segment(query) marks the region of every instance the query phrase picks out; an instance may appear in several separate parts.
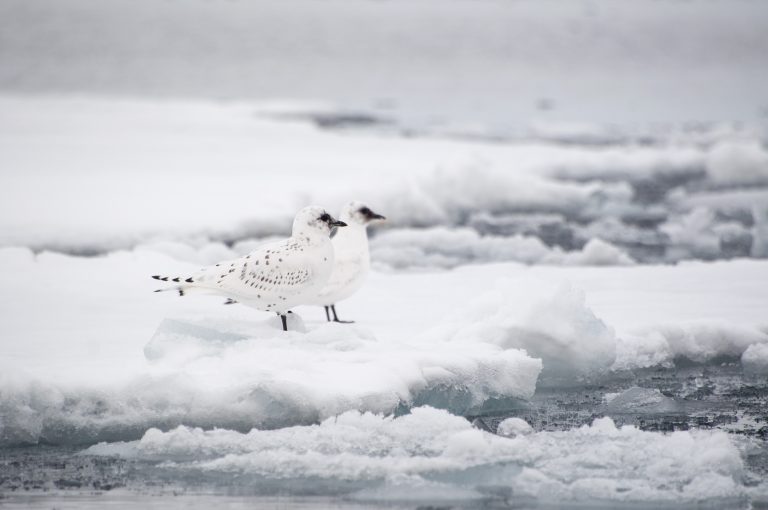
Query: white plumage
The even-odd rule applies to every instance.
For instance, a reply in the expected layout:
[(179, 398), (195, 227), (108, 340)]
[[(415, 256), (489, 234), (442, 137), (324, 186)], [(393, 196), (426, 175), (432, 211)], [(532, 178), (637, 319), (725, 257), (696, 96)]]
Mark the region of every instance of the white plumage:
[(285, 316), (296, 305), (309, 304), (329, 278), (334, 265), (334, 250), (329, 236), (333, 226), (347, 226), (344, 222), (336, 220), (320, 207), (310, 206), (299, 211), (294, 219), (292, 233), (290, 238), (263, 246), (243, 257), (204, 268), (189, 276), (172, 278), (158, 275), (152, 277), (159, 280), (179, 283), (176, 288), (182, 296), (191, 290), (220, 295), (258, 310), (274, 312), (280, 315), (283, 320), (283, 328), (287, 330)]
[(335, 304), (351, 296), (360, 289), (369, 271), (370, 261), (367, 231), (367, 226), (373, 222), (386, 219), (382, 215), (375, 213), (363, 203), (355, 201), (345, 205), (339, 217), (349, 226), (339, 230), (332, 240), (333, 247), (335, 252), (333, 270), (327, 282), (314, 298), (313, 303), (325, 307), (327, 319), (332, 320), (329, 313), (329, 308), (333, 313), (333, 320), (337, 322), (345, 322), (339, 320), (335, 308)]

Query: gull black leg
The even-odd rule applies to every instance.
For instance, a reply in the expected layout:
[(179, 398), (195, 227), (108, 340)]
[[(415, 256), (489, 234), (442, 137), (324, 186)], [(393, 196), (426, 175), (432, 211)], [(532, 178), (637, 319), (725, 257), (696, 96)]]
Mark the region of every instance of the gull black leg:
[(343, 321), (338, 319), (337, 314), (335, 309), (335, 305), (331, 305), (330, 307), (333, 313), (333, 320), (334, 322), (343, 323), (354, 323), (354, 321)]
[(283, 331), (288, 331), (287, 326), (287, 319), (286, 315), (282, 315), (282, 313), (280, 316), (282, 324)]
[(331, 320), (329, 312), (329, 306), (324, 306), (326, 317), (328, 322), (332, 321)]

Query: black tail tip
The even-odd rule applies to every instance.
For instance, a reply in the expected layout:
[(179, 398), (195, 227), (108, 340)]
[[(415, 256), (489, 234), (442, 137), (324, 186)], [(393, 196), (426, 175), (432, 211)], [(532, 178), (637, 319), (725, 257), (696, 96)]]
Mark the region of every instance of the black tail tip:
[(161, 276), (159, 275), (152, 275), (152, 278), (158, 280), (162, 279), (161, 278)]
[(193, 279), (190, 277), (191, 278), (188, 278), (184, 281), (188, 283), (193, 283)]
[(153, 292), (158, 293), (158, 292), (162, 292), (164, 290), (162, 289), (156, 289), (158, 290), (154, 290)]

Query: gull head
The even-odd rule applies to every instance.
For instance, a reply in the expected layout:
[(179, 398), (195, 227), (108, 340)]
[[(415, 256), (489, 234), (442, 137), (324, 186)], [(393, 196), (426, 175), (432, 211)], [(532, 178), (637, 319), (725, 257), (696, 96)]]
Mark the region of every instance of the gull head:
[(386, 220), (385, 216), (374, 212), (368, 206), (361, 202), (357, 201), (353, 201), (346, 205), (342, 210), (340, 217), (341, 219), (350, 225), (355, 225), (366, 226), (371, 223)]
[(334, 219), (326, 210), (318, 206), (309, 206), (300, 210), (296, 215), (293, 224), (292, 234), (294, 238), (301, 236), (310, 238), (325, 237), (329, 236), (333, 227), (343, 227), (348, 225), (345, 222)]

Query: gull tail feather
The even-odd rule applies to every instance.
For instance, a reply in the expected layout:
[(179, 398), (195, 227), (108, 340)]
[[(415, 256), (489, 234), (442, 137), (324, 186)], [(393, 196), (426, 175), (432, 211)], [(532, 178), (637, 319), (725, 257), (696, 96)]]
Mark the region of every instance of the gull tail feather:
[(188, 294), (191, 290), (195, 289), (193, 278), (189, 277), (188, 278), (180, 277), (174, 277), (159, 275), (153, 275), (152, 278), (158, 281), (179, 283), (180, 285), (154, 290), (154, 292), (177, 291), (180, 297)]

